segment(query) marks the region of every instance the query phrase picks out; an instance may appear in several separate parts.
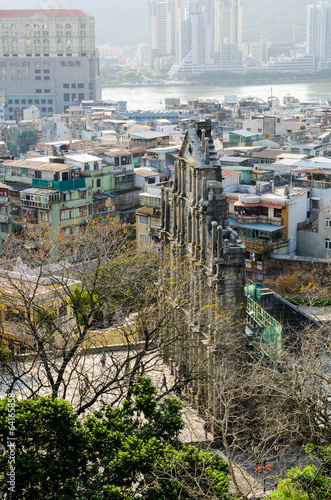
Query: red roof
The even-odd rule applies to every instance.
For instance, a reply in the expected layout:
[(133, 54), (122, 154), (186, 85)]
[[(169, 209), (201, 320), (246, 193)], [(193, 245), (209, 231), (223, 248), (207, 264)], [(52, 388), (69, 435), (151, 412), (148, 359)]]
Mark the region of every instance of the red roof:
[(237, 175), (241, 172), (234, 170), (222, 170), (222, 178), (224, 178), (235, 175)]
[(59, 17), (64, 18), (83, 17), (85, 18), (90, 16), (81, 10), (77, 9), (70, 10), (72, 9), (13, 9), (11, 10), (0, 10), (0, 18), (28, 18), (37, 15), (47, 17)]

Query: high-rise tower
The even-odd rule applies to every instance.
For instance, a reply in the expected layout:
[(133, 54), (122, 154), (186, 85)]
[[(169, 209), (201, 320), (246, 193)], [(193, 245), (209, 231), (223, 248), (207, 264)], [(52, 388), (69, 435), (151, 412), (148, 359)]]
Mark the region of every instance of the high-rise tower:
[(242, 41), (242, 0), (205, 0), (205, 7), (211, 27), (212, 49), (213, 53), (219, 53), (221, 44), (224, 43), (225, 39), (236, 45), (238, 49), (241, 49)]
[(62, 112), (71, 105), (76, 104), (85, 99), (101, 99), (101, 89), (97, 49), (95, 45), (95, 25), (94, 18), (80, 10), (57, 9), (0, 10), (0, 43), (1, 91), (5, 93), (9, 119), (16, 119), (21, 116), (23, 110), (33, 105), (38, 107), (41, 115), (51, 115)]
[(331, 67), (331, 6), (328, 2), (322, 1), (316, 4), (307, 6), (307, 29), (306, 48), (307, 54), (314, 55), (316, 58), (316, 69)]
[(156, 58), (160, 58), (164, 56), (175, 55), (176, 47), (176, 35), (181, 17), (181, 0), (149, 0), (148, 5), (148, 18), (149, 40), (149, 46), (151, 54), (151, 62), (153, 63)]

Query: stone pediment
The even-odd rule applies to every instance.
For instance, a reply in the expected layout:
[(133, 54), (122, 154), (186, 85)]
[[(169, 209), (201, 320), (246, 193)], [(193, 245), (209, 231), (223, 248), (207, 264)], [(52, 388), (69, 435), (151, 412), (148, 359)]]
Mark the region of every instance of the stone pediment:
[(189, 133), (187, 132), (182, 145), (179, 155), (182, 159), (183, 158), (191, 163), (198, 163), (196, 155), (194, 150), (194, 146), (191, 140), (190, 141)]

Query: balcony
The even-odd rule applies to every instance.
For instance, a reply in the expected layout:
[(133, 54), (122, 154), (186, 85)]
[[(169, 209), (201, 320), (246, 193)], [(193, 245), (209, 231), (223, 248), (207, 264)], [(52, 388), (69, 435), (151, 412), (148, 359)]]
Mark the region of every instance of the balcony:
[(229, 217), (231, 217), (241, 223), (248, 223), (246, 224), (255, 223), (263, 223), (275, 225), (282, 225), (283, 221), (282, 217), (270, 217), (263, 215), (256, 215), (250, 214), (242, 215), (237, 212), (229, 212)]
[(80, 177), (80, 178), (63, 181), (50, 181), (42, 179), (32, 179), (32, 187), (44, 188), (48, 188), (58, 190), (61, 192), (82, 189), (86, 188), (86, 181), (84, 177)]
[(264, 239), (253, 238), (249, 238), (244, 236), (240, 236), (240, 238), (244, 243), (246, 248), (256, 251), (256, 253), (261, 253), (262, 250), (266, 249), (270, 249), (271, 252), (278, 249), (287, 247), (289, 244), (289, 240), (283, 239), (283, 238), (275, 241)]

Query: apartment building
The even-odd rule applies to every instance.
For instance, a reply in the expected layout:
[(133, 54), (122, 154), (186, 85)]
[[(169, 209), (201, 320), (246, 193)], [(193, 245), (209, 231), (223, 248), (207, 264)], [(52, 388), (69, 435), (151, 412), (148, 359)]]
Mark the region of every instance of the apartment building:
[(316, 69), (331, 67), (331, 5), (325, 1), (320, 1), (319, 3), (313, 4), (307, 6), (307, 19), (306, 50), (307, 54), (312, 55), (316, 57)]
[(10, 120), (19, 119), (23, 116), (23, 110), (33, 105), (39, 109), (41, 117), (65, 111), (68, 107), (85, 99), (101, 99), (101, 91), (98, 54), (95, 45), (94, 18), (80, 10), (58, 9), (35, 9), (17, 10), (0, 10), (0, 74), (1, 90), (4, 94)]

